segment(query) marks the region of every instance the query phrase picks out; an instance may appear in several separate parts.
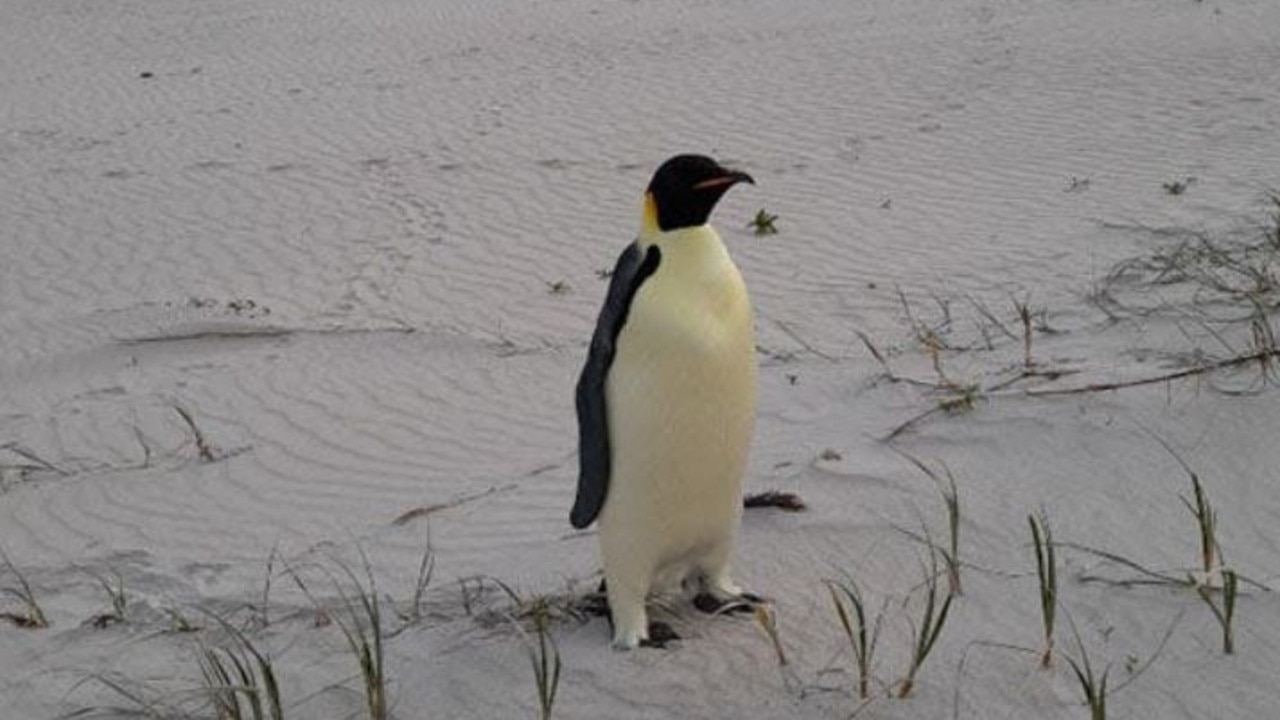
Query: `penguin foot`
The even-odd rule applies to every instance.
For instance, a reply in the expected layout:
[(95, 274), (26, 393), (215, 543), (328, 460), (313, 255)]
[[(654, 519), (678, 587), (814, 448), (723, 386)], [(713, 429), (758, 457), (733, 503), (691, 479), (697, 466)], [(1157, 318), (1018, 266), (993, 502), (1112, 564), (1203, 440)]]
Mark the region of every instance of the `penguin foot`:
[[(637, 646), (664, 649), (673, 641), (680, 640), (681, 636), (667, 623), (660, 621), (650, 621), (647, 626), (647, 638), (638, 640), (633, 636), (614, 637), (613, 647), (618, 650), (629, 650)], [(608, 601), (606, 581), (602, 580), (595, 592), (582, 598), (579, 604), (580, 610), (586, 614), (606, 617), (611, 629), (614, 629), (614, 617)]]
[(576, 604), (577, 609), (584, 614), (593, 617), (606, 617), (612, 626), (611, 610), (608, 604), (606, 582), (602, 579), (596, 590), (592, 593), (582, 596)]
[(611, 614), (606, 595), (598, 593), (584, 596), (577, 602), (577, 609), (585, 615), (595, 617), (604, 617), (609, 618), (612, 623)]
[(756, 606), (767, 603), (764, 599), (752, 593), (743, 592), (731, 597), (722, 599), (709, 592), (701, 592), (693, 598), (693, 604), (700, 611), (707, 614), (745, 613), (753, 612)]
[(681, 639), (680, 635), (673, 630), (669, 624), (659, 621), (652, 621), (648, 627), (648, 638), (640, 641), (641, 647), (647, 647), (663, 649), (667, 648), (669, 642)]

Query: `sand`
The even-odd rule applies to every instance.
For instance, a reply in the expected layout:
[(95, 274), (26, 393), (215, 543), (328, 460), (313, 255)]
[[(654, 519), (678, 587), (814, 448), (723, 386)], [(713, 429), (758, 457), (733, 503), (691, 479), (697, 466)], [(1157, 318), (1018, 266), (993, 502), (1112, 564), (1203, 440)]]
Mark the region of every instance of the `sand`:
[[(1085, 718), (1068, 658), (1083, 659), (1069, 617), (1097, 672), (1110, 668), (1113, 718), (1263, 718), (1280, 702), (1280, 601), (1273, 592), (1280, 553), (1276, 390), (1254, 364), (1208, 373), (1194, 369), (1250, 351), (1249, 303), (1111, 271), (1125, 261), (1155, 257), (1200, 234), (1226, 244), (1252, 242), (1268, 223), (1267, 191), (1280, 186), (1280, 4), (1240, 0), (1076, 2), (813, 1), (448, 3), (439, 0), (117, 3), (4, 0), (0, 81), (0, 546), (36, 592), (52, 626), (34, 631), (0, 621), (0, 717), (35, 720), (133, 706), (103, 679), (164, 702), (161, 716), (200, 716), (198, 650), (227, 641), (210, 613), (227, 619), (273, 657), (289, 718), (361, 717), (356, 665), (331, 617), (342, 613), (326, 572), (367, 555), (386, 614), (388, 688), (394, 718), (536, 718), (535, 683), (519, 633), (502, 616), (521, 610), (493, 579), (527, 599), (548, 593), (559, 610), (598, 582), (596, 537), (567, 525), (577, 471), (572, 391), (611, 262), (638, 226), (638, 196), (654, 166), (675, 152), (706, 152), (751, 172), (760, 184), (731, 192), (713, 216), (754, 293), (762, 367), (760, 416), (747, 489), (798, 492), (807, 511), (750, 510), (736, 551), (738, 583), (773, 600), (787, 668), (751, 618), (703, 617), (678, 600), (667, 615), (686, 638), (671, 649), (612, 653), (604, 620), (560, 617), (551, 627), (564, 663), (555, 717), (734, 718)], [(1178, 458), (1197, 472), (1217, 512), (1224, 560), (1248, 579), (1236, 606), (1236, 654), (1226, 657), (1211, 609), (1188, 586), (1127, 584), (1136, 572), (1071, 545), (1093, 547), (1182, 578), (1200, 562), (1189, 479)], [(903, 677), (929, 556), (919, 534), (945, 542), (948, 524), (937, 487), (903, 452), (956, 479), (963, 588), (909, 699), (888, 698)], [(853, 694), (850, 656), (822, 580), (852, 576), (884, 618), (870, 703)], [(1051, 671), (1036, 668), (1042, 630), (1027, 515), (1044, 509), (1060, 544), (1059, 655)], [(429, 542), (436, 566), (418, 619), (406, 620), (420, 561)], [(1029, 379), (1014, 298), (1037, 310)], [(1033, 395), (1158, 377), (1191, 368), (1189, 377), (1109, 391)], [(123, 622), (91, 623), (106, 611), (116, 578), (128, 602)], [(747, 222), (761, 207), (779, 215), (777, 235), (754, 236)], [(970, 387), (975, 400), (891, 432)], [(205, 630), (171, 633), (173, 610)]]

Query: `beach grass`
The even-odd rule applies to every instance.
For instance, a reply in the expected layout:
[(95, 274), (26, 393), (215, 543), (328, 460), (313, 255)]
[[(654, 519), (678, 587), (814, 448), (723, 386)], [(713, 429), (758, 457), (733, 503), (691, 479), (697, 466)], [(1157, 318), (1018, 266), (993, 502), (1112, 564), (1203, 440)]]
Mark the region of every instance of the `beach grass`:
[(923, 534), (905, 531), (910, 536), (926, 544), (931, 551), (941, 555), (947, 572), (949, 594), (962, 595), (960, 548), (961, 505), (955, 476), (946, 464), (939, 462), (940, 472), (936, 470), (914, 455), (890, 446), (893, 451), (910, 462), (933, 482), (942, 499), (947, 521), (947, 540), (945, 545), (933, 543), (926, 524)]
[(278, 546), (273, 545), (268, 555), (265, 567), (261, 598), (255, 610), (255, 622), (259, 623), (261, 627), (268, 627), (270, 623), (270, 616), (269, 609), (272, 584), (275, 573), (275, 563), (278, 556)]
[(1024, 373), (1033, 373), (1034, 363), (1032, 352), (1034, 329), (1033, 321), (1034, 317), (1034, 312), (1030, 305), (1029, 298), (1019, 299), (1015, 296), (1012, 300), (1016, 315), (1022, 327), (1023, 357)]
[(1223, 654), (1230, 655), (1235, 653), (1234, 634), (1234, 624), (1235, 610), (1238, 593), (1238, 578), (1235, 572), (1225, 568), (1222, 572), (1223, 583), (1221, 604), (1215, 601), (1212, 590), (1204, 585), (1197, 586), (1197, 592), (1201, 599), (1207, 604), (1221, 627), (1223, 638)]
[(533, 672), (538, 704), (538, 720), (551, 720), (558, 692), (563, 667), (559, 648), (551, 632), (551, 615), (548, 601), (544, 596), (532, 600), (530, 614), (532, 621), (532, 634), (525, 630), (517, 619), (511, 618), (512, 623), (520, 635)]
[(424, 597), (433, 577), (435, 568), (435, 556), (429, 536), (428, 538), (416, 574), (410, 609), (406, 619), (412, 622), (421, 621), (423, 601)]
[(1217, 538), (1217, 515), (1206, 494), (1198, 475), (1188, 469), (1193, 488), (1191, 500), (1184, 496), (1179, 497), (1196, 520), (1199, 545), (1201, 570), (1204, 574), (1204, 582), (1208, 583), (1212, 573), (1221, 568), (1221, 553)]
[(1085, 704), (1089, 710), (1091, 720), (1107, 720), (1106, 702), (1108, 691), (1107, 687), (1110, 669), (1109, 665), (1103, 668), (1100, 674), (1095, 672), (1090, 656), (1075, 626), (1071, 623), (1072, 631), (1075, 638), (1079, 659), (1066, 654), (1065, 658), (1077, 681)]
[(285, 715), (282, 704), (280, 688), (270, 655), (259, 649), (246, 635), (235, 628), (222, 617), (207, 612), (226, 631), (233, 641), (233, 647), (202, 647), (198, 661), (203, 682), (203, 689), (218, 720), (284, 720)]
[(753, 609), (753, 617), (769, 639), (780, 667), (786, 667), (789, 663), (785, 650), (782, 644), (777, 624), (776, 612), (767, 604), (758, 604)]
[(945, 625), (955, 595), (948, 591), (939, 602), (939, 584), (936, 554), (930, 552), (930, 566), (925, 569), (924, 590), (924, 599), (920, 607), (920, 618), (918, 623), (912, 625), (913, 638), (908, 668), (904, 677), (898, 685), (897, 694), (899, 698), (909, 697), (914, 688), (917, 675), (934, 647)]
[[(186, 708), (204, 706), (206, 698), (201, 691), (195, 694), (184, 692), (177, 693), (161, 691), (116, 672), (107, 671), (87, 674), (69, 688), (68, 695), (91, 683), (97, 683), (128, 704), (123, 706), (99, 704), (85, 707), (57, 716), (57, 720), (67, 720), (93, 718), (116, 720), (123, 718), (145, 718), (149, 720), (205, 720), (206, 716), (191, 712)], [(225, 720), (216, 716), (216, 720)]]
[(50, 624), (44, 611), (37, 599), (34, 591), (24, 574), (18, 569), (4, 550), (0, 547), (0, 559), (10, 575), (16, 580), (16, 586), (0, 586), (0, 593), (13, 596), (22, 603), (24, 610), (20, 613), (6, 612), (0, 613), (0, 619), (7, 619), (15, 625), (23, 628), (36, 629), (48, 628)]
[(868, 613), (862, 592), (852, 577), (841, 581), (825, 580), (840, 625), (854, 657), (858, 697), (864, 700), (869, 699), (874, 658), (882, 624), (883, 613), (878, 613), (870, 628), (867, 621)]
[(128, 607), (128, 598), (125, 591), (123, 578), (118, 571), (111, 571), (110, 577), (87, 569), (86, 572), (92, 576), (102, 589), (106, 596), (111, 609), (106, 612), (100, 613), (90, 618), (89, 623), (100, 629), (126, 620), (126, 614)]
[(179, 608), (173, 607), (167, 607), (162, 610), (170, 618), (169, 631), (173, 633), (194, 633), (202, 630), (201, 626), (197, 625), (183, 612)]
[(1044, 648), (1039, 665), (1046, 669), (1052, 666), (1054, 646), (1054, 632), (1058, 597), (1056, 552), (1047, 514), (1043, 510), (1038, 517), (1033, 514), (1028, 516), (1032, 536), (1035, 555), (1043, 631)]
[[(321, 568), (336, 592), (341, 603), (340, 611), (328, 614), (339, 629), (351, 654), (357, 661), (368, 720), (387, 720), (389, 716), (386, 669), (383, 643), (384, 633), (383, 620), (376, 582), (369, 559), (362, 547), (357, 546), (361, 562), (363, 578), (347, 563), (337, 558), (331, 560), (338, 569), (338, 575), (326, 568)], [(298, 573), (291, 569), (290, 574), (298, 586), (318, 610), (324, 612), (324, 608)]]

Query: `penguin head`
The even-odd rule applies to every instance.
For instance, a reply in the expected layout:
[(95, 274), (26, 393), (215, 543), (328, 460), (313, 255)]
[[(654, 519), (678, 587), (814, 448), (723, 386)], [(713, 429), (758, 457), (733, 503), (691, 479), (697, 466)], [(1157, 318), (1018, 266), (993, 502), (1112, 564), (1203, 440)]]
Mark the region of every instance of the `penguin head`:
[(664, 232), (705, 224), (718, 201), (729, 188), (740, 182), (755, 183), (749, 174), (725, 168), (711, 158), (700, 155), (686, 154), (670, 158), (657, 169), (647, 189), (646, 198), (651, 204), (658, 229)]

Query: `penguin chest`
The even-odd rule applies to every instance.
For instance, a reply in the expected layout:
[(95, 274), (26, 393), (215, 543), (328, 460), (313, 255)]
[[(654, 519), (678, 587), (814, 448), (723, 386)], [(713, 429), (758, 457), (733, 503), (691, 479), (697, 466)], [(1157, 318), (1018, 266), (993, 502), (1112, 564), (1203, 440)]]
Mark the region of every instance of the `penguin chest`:
[[(664, 250), (663, 264), (639, 289), (617, 343), (617, 352), (606, 384), (613, 466), (610, 494), (604, 510), (603, 525), (641, 523), (644, 534), (665, 533), (678, 552), (731, 535), (741, 508), (741, 484), (754, 427), (757, 371), (750, 304), (743, 280), (716, 237), (715, 243), (703, 248), (693, 243)], [(630, 520), (618, 519), (623, 507)]]

